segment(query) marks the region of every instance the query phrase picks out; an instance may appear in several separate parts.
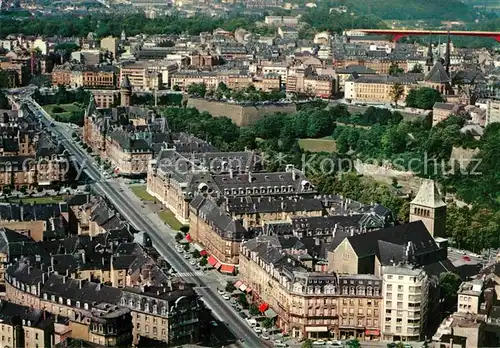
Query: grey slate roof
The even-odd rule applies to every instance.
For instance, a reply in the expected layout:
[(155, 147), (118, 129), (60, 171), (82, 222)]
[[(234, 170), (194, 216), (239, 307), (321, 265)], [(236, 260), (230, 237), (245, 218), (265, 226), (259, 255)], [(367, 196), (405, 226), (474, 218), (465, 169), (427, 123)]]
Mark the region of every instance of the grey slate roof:
[(425, 76), (424, 80), (427, 82), (444, 84), (449, 83), (451, 82), (451, 78), (450, 78), (442, 64), (438, 60), (434, 65), (427, 75)]

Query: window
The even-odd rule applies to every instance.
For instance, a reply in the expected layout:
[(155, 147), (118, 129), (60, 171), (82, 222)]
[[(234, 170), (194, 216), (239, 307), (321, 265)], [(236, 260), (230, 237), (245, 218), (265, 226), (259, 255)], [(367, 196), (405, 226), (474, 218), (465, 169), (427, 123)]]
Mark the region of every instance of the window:
[(87, 310), (88, 310), (89, 306), (88, 307), (88, 303), (84, 303), (84, 309)]
[(35, 339), (38, 340), (38, 333), (35, 333)]
[(71, 306), (71, 300), (69, 299), (67, 299), (67, 306)]
[(46, 300), (48, 299), (48, 297), (46, 293), (43, 294), (43, 299)]
[(387, 284), (386, 289), (388, 291), (392, 291), (392, 284)]
[(79, 308), (80, 308), (80, 302), (78, 301), (76, 301), (76, 307)]
[(398, 292), (402, 292), (403, 290), (403, 286), (402, 285), (398, 285)]

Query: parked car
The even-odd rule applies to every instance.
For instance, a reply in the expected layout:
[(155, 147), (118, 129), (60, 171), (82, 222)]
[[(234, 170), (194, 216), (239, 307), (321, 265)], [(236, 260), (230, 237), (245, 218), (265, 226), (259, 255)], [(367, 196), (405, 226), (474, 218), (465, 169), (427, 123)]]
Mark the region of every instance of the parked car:
[(253, 330), (257, 333), (262, 333), (262, 330), (258, 327), (254, 327)]
[(262, 335), (261, 338), (265, 340), (269, 340), (270, 338), (270, 337), (266, 335)]
[(225, 295), (225, 291), (220, 289), (218, 289), (218, 293), (221, 295)]
[(222, 296), (224, 300), (228, 300), (231, 298), (227, 295), (222, 295)]

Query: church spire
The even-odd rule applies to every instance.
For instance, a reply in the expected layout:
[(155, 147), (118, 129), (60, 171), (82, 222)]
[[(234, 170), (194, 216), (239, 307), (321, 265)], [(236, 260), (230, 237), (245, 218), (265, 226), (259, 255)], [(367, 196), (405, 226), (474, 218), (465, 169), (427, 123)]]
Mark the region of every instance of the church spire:
[(445, 65), (447, 74), (450, 76), (450, 72), (451, 58), (450, 59), (451, 51), (451, 47), (450, 32), (448, 29), (447, 38), (447, 42), (445, 56)]
[(431, 71), (430, 70), (434, 64), (433, 50), (432, 47), (432, 32), (429, 36), (429, 44), (428, 48), (427, 57), (426, 61), (427, 71)]

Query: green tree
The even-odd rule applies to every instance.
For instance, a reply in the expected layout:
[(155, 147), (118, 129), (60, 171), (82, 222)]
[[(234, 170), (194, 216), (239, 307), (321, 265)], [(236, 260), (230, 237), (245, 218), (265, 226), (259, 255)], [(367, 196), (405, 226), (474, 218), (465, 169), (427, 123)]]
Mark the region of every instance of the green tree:
[(199, 97), (204, 97), (207, 91), (207, 88), (205, 84), (203, 83), (193, 83), (187, 87), (187, 93), (192, 96)]
[(255, 316), (260, 314), (260, 312), (258, 308), (255, 304), (251, 304), (253, 305), (250, 305), (249, 309), (249, 313), (251, 316)]
[(456, 301), (457, 297), (457, 292), (459, 287), (461, 283), (461, 279), (457, 274), (449, 272), (445, 272), (440, 274), (439, 280), (440, 292), (440, 297), (444, 302), (445, 306), (450, 307), (454, 305)]
[(189, 243), (186, 243), (183, 248), (185, 251), (189, 251), (190, 250), (190, 246)]
[(26, 187), (28, 186), (24, 185), (19, 189), (20, 192), (24, 194), (26, 193), (28, 188)]
[(192, 257), (197, 259), (201, 257), (200, 252), (198, 250), (194, 250), (192, 253)]
[(172, 88), (173, 91), (180, 91), (180, 88), (176, 83)]
[(436, 102), (443, 102), (444, 100), (442, 95), (436, 90), (432, 88), (426, 87), (410, 90), (405, 101), (406, 102), (406, 106), (430, 110)]
[(305, 340), (304, 340), (301, 346), (301, 348), (313, 348), (313, 343), (311, 339), (307, 339)]
[(202, 257), (199, 262), (199, 265), (202, 267), (206, 266), (208, 262), (206, 257)]
[(408, 71), (411, 73), (423, 73), (423, 68), (421, 64), (418, 63), (414, 65), (411, 70)]
[(5, 95), (3, 91), (0, 90), (0, 109), (10, 109), (10, 107), (8, 99)]
[(249, 305), (248, 302), (246, 295), (247, 294), (241, 293), (240, 294), (238, 300), (238, 301), (241, 305), (244, 308), (248, 308)]
[(360, 343), (358, 339), (354, 339), (347, 341), (346, 346), (349, 348), (359, 348), (361, 347)]
[(178, 232), (175, 236), (175, 238), (176, 242), (177, 242), (181, 241), (184, 237), (184, 235), (182, 233)]
[(400, 68), (397, 63), (392, 63), (389, 68), (389, 75), (392, 76), (396, 76), (401, 74), (404, 73), (404, 69)]
[(227, 282), (225, 288), (226, 292), (232, 293), (232, 292), (236, 290), (236, 288), (233, 283), (234, 282), (228, 281)]
[(391, 87), (390, 94), (392, 100), (397, 107), (398, 102), (404, 94), (404, 87), (402, 84), (398, 83), (394, 83)]
[(266, 318), (262, 323), (262, 327), (266, 329), (270, 329), (274, 324), (274, 320), (270, 318)]

